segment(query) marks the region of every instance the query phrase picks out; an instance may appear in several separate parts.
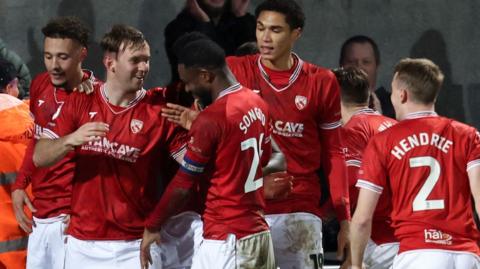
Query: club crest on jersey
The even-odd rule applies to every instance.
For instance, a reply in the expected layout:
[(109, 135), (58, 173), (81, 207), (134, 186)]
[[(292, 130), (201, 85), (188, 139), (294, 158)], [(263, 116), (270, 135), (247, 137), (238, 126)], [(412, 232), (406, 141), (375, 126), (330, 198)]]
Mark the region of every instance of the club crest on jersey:
[(300, 110), (302, 110), (306, 107), (307, 103), (307, 98), (305, 96), (297, 95), (295, 98), (295, 103), (296, 107)]
[(138, 120), (136, 119), (132, 119), (130, 123), (130, 127), (132, 132), (135, 133), (136, 133), (140, 132), (143, 127), (143, 121)]

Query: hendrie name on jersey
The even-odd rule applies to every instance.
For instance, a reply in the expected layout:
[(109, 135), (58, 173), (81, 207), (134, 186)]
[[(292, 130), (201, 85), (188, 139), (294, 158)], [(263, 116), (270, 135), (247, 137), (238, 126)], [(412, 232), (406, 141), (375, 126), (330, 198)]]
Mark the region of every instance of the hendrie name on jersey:
[(450, 148), (453, 144), (452, 141), (444, 137), (434, 133), (429, 134), (422, 132), (423, 133), (415, 134), (411, 135), (399, 141), (398, 145), (391, 150), (391, 154), (399, 160), (401, 160), (405, 153), (418, 146), (422, 146), (429, 145), (434, 146), (441, 150), (442, 152), (447, 153)]

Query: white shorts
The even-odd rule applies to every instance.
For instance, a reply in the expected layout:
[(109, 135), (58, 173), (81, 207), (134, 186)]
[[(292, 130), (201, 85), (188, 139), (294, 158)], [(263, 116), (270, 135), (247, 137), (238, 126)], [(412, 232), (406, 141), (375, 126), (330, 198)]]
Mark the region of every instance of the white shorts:
[(314, 268), (317, 269), (322, 267), (323, 263), (322, 230), (322, 222), (320, 218), (310, 213), (289, 213), (285, 214), (271, 214), (265, 216), (266, 220), (270, 227), (274, 249), (276, 264), (282, 269)]
[(394, 258), (397, 254), (399, 249), (399, 242), (393, 243), (387, 243), (378, 245), (369, 239), (367, 246), (364, 253), (363, 263), (367, 266), (368, 269), (386, 269), (391, 268), (392, 264), (393, 264)]
[(32, 217), (35, 225), (32, 229), (32, 233), (29, 235), (27, 251), (27, 269), (64, 269), (65, 249), (65, 239), (66, 237), (64, 233), (65, 225), (63, 221), (66, 215), (63, 214), (56, 217), (43, 219)]
[(415, 250), (403, 252), (395, 257), (393, 265), (393, 269), (416, 269), (420, 268), (425, 269), (480, 269), (480, 258), (476, 255), (472, 253), (432, 249), (424, 249), (420, 250)]
[(191, 211), (186, 211), (172, 217), (162, 226), (161, 233), (161, 244), (160, 244), (163, 269), (178, 269), (182, 268), (187, 269), (191, 267), (193, 257), (201, 243), (203, 238), (203, 223), (199, 214)]
[[(81, 240), (77, 239), (72, 236), (68, 236), (67, 241), (67, 246), (65, 264), (65, 269), (126, 269), (141, 268), (140, 261), (140, 248), (141, 240), (132, 240), (128, 241), (120, 240)], [(151, 253), (153, 264), (148, 267), (152, 269), (162, 269), (160, 253), (160, 249), (157, 244), (151, 244)]]
[(244, 237), (236, 241), (234, 234), (229, 234), (226, 240), (214, 240), (204, 239), (193, 259), (192, 269), (238, 269), (242, 268), (269, 269), (276, 269), (275, 265), (272, 242), (270, 232), (266, 231)]

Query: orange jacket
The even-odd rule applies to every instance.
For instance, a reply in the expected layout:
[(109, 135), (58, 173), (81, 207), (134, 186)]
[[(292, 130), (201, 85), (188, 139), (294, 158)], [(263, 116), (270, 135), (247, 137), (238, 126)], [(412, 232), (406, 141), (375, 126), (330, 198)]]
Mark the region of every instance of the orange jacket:
[(11, 197), (11, 185), (15, 182), (16, 173), (20, 168), (27, 145), (33, 134), (33, 120), (30, 114), (28, 105), (16, 98), (6, 94), (0, 94), (0, 213), (0, 268), (16, 269), (25, 268), (26, 264), (26, 247), (28, 238), (27, 234), (20, 229), (17, 222), (13, 211)]

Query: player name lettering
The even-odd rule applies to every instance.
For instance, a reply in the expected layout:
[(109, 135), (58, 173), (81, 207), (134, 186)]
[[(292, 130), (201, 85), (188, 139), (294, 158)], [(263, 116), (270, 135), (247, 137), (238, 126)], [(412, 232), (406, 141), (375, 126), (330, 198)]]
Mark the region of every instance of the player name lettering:
[(432, 146), (436, 147), (442, 151), (442, 152), (447, 153), (453, 143), (452, 141), (446, 138), (434, 133), (421, 133), (417, 134), (413, 134), (403, 139), (391, 150), (391, 154), (397, 158), (397, 159), (401, 160), (404, 155), (409, 151), (414, 148), (420, 146)]
[(245, 134), (247, 133), (248, 129), (255, 120), (259, 120), (262, 124), (264, 127), (265, 125), (265, 120), (266, 122), (265, 116), (261, 109), (256, 107), (251, 109), (242, 117), (242, 122), (240, 122), (239, 127), (244, 133)]
[(114, 142), (109, 141), (107, 138), (103, 137), (104, 138), (96, 137), (99, 139), (95, 141), (90, 141), (82, 146), (81, 149), (90, 151), (101, 152), (109, 156), (122, 160), (134, 163), (137, 159), (139, 157), (140, 149), (130, 146)]
[(274, 127), (273, 132), (280, 135), (287, 137), (303, 137), (304, 124), (303, 123), (285, 122), (281, 121), (277, 121), (274, 123)]
[(393, 126), (393, 123), (389, 121), (386, 121), (384, 122), (379, 126), (378, 131), (381, 132)]

